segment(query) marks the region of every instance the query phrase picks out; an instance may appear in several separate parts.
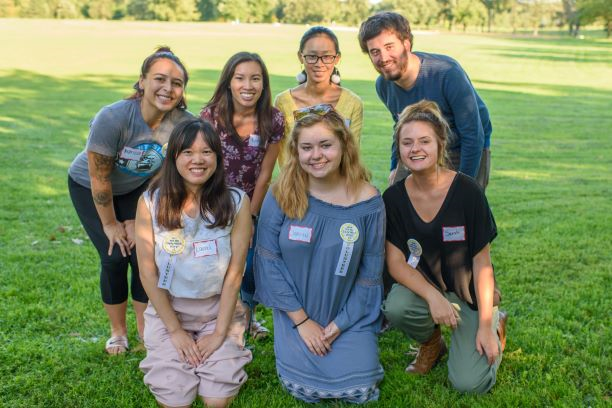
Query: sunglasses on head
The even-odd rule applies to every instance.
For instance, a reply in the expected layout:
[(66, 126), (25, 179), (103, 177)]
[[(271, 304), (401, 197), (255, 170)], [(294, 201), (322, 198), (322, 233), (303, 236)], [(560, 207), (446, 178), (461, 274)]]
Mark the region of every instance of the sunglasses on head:
[(320, 116), (324, 116), (328, 113), (334, 110), (333, 105), (322, 103), (324, 104), (319, 104), (311, 106), (298, 109), (293, 112), (294, 118), (297, 121), (303, 118), (308, 115), (315, 114)]

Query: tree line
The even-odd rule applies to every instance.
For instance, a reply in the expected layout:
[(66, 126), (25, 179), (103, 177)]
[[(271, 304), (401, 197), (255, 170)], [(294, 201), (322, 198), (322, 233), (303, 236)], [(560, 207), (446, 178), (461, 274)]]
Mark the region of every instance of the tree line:
[(612, 0), (383, 0), (373, 5), (369, 0), (330, 0), (326, 1), (308, 0), (0, 0), (0, 17), (41, 18), (80, 18), (126, 20), (195, 21), (231, 21), (249, 23), (270, 23), (275, 22), (299, 24), (340, 24), (356, 26), (369, 15), (380, 10), (393, 10), (406, 15), (415, 27), (430, 28), (444, 27), (451, 30), (477, 29), (484, 31), (500, 29), (522, 30), (527, 28), (537, 35), (539, 28), (566, 26), (570, 34), (577, 36), (582, 25), (602, 22), (609, 38), (612, 30)]

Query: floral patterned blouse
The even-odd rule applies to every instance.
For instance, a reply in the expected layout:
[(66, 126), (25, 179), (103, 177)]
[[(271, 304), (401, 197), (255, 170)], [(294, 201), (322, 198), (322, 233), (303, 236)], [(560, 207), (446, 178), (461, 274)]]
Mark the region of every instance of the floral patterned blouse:
[(273, 107), (273, 119), (272, 134), (267, 142), (264, 146), (260, 146), (259, 129), (238, 143), (234, 139), (220, 123), (217, 116), (212, 108), (205, 106), (200, 115), (201, 118), (211, 123), (219, 135), (222, 143), (224, 164), (226, 181), (230, 187), (236, 187), (246, 192), (250, 198), (252, 198), (257, 180), (265, 154), (269, 146), (280, 142), (284, 136), (284, 118), (282, 113)]

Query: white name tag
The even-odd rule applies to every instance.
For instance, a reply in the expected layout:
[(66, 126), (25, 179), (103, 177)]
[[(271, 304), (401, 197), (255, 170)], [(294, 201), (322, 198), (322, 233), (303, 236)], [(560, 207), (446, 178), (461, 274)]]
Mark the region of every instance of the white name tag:
[(420, 258), (420, 256), (417, 256), (411, 253), (409, 257), (407, 262), (411, 267), (416, 268), (418, 265)]
[(308, 243), (310, 243), (312, 238), (312, 228), (299, 226), (291, 225), (289, 230), (289, 234), (288, 239), (294, 241), (298, 241)]
[(249, 138), (248, 145), (250, 147), (259, 147), (260, 143), (260, 136), (256, 134), (251, 134)]
[(203, 257), (208, 256), (217, 255), (217, 247), (216, 240), (209, 240), (205, 241), (199, 241), (193, 243), (194, 249), (194, 257), (198, 258), (199, 257)]
[(346, 118), (348, 119), (344, 119), (345, 125), (348, 128), (350, 128), (351, 120), (352, 119)]
[(120, 158), (128, 160), (136, 160), (136, 161), (140, 160), (143, 155), (145, 152), (142, 150), (128, 147), (124, 147), (121, 152), (120, 154)]
[(443, 242), (457, 242), (466, 240), (465, 233), (465, 226), (456, 226), (452, 227), (442, 227), (443, 237)]

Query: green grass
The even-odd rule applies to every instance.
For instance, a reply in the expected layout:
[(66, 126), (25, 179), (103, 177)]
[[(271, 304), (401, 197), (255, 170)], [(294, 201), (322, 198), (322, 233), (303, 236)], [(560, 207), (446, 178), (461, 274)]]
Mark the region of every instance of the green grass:
[[(380, 352), (386, 375), (381, 387), (380, 407), (429, 406), (609, 406), (612, 387), (611, 338), (612, 215), (612, 42), (596, 39), (540, 38), (416, 33), (415, 49), (449, 54), (461, 61), (490, 109), (494, 127), (492, 143), (493, 167), (488, 195), (501, 232), (492, 249), (497, 276), (504, 293), (504, 307), (510, 314), (508, 343), (495, 388), (488, 396), (459, 395), (448, 386), (444, 363), (426, 377), (408, 377), (404, 373), (409, 345), (396, 330), (385, 334), (380, 338)], [(191, 78), (188, 88), (190, 110), (197, 112), (210, 97), (220, 69), (229, 55), (240, 50), (259, 51), (268, 64), (275, 94), (292, 85), (299, 67), (295, 54), (298, 40), (305, 27), (291, 26), (94, 22), (88, 21), (0, 20), (0, 261), (0, 406), (13, 407), (155, 407), (155, 402), (144, 385), (137, 365), (144, 355), (141, 351), (110, 359), (102, 350), (109, 330), (99, 297), (97, 258), (71, 206), (66, 187), (67, 168), (75, 155), (84, 147), (89, 121), (100, 107), (128, 95), (142, 60), (158, 44), (170, 44), (189, 67)], [(358, 48), (355, 31), (338, 31), (344, 58), (340, 66), (345, 85), (364, 98), (365, 124), (362, 140), (362, 153), (378, 187), (384, 190), (392, 121), (373, 91), (375, 72)], [(233, 406), (240, 407), (280, 407), (303, 406), (283, 392), (276, 378), (271, 340), (255, 345), (253, 362), (247, 369), (250, 377)], [(135, 344), (135, 330), (132, 323), (129, 340)], [(71, 242), (76, 239), (85, 239), (83, 246)], [(262, 313), (271, 325), (270, 313)]]

